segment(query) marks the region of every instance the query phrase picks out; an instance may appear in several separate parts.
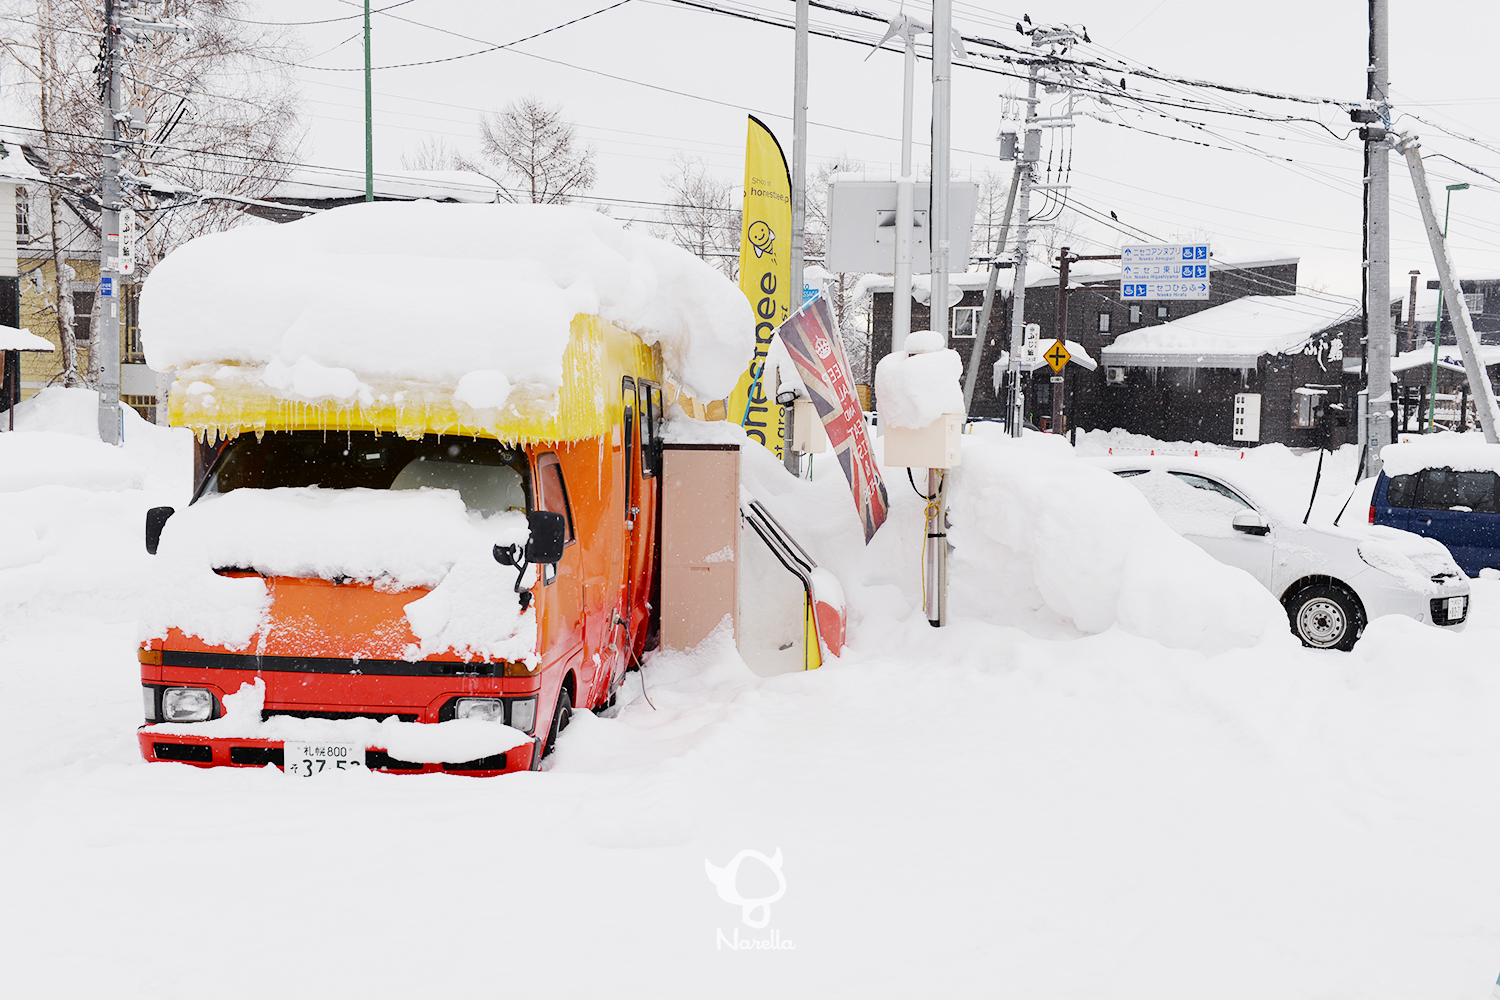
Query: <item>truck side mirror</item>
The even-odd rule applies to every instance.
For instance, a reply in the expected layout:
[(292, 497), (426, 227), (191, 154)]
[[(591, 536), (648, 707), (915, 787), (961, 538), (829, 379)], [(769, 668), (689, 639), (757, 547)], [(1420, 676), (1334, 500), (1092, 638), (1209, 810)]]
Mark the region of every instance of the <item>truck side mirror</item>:
[(147, 511), (145, 517), (145, 547), (149, 554), (156, 555), (162, 531), (167, 521), (175, 512), (175, 508), (169, 506), (153, 507)]
[(550, 511), (533, 511), (528, 514), (530, 533), (525, 549), (525, 558), (529, 564), (555, 564), (562, 558), (566, 537), (566, 527), (564, 515)]

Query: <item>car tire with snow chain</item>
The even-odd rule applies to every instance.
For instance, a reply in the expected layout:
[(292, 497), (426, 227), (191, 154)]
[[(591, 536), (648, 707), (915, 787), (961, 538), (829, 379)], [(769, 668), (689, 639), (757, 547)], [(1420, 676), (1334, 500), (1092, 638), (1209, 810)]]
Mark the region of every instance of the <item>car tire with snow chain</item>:
[(1306, 647), (1350, 651), (1366, 625), (1364, 612), (1357, 598), (1342, 586), (1330, 583), (1320, 583), (1303, 587), (1286, 598), (1285, 605), (1293, 632)]
[(543, 757), (549, 756), (555, 749), (558, 736), (567, 726), (571, 720), (572, 708), (571, 697), (566, 687), (560, 690), (543, 753)]

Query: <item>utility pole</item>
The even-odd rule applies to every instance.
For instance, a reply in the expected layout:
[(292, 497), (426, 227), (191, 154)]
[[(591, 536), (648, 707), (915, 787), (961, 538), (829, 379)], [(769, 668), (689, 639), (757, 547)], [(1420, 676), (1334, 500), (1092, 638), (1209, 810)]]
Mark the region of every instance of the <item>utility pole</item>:
[(891, 352), (904, 351), (911, 324), (912, 236), (914, 221), (915, 178), (912, 171), (912, 146), (915, 61), (915, 39), (926, 27), (899, 13), (888, 31), (900, 34), (904, 43), (902, 135), (900, 175), (897, 180), (892, 342)]
[[(809, 0), (797, 0), (796, 9), (794, 54), (793, 162), (791, 174), (792, 221), (789, 308), (794, 314), (803, 306), (805, 299), (805, 222), (807, 162), (808, 34)], [(785, 406), (783, 423), (785, 436), (783, 443), (784, 467), (795, 476), (801, 476), (800, 453), (792, 449), (795, 407)]]
[[(1475, 400), (1478, 417), (1487, 442), (1500, 444), (1500, 408), (1487, 372), (1479, 356), (1479, 342), (1474, 330), (1471, 315), (1459, 284), (1450, 249), (1437, 223), (1418, 142), (1414, 136), (1402, 135), (1397, 147), (1403, 154), (1409, 167), (1438, 272), (1444, 301), (1452, 318), (1470, 389)], [(1464, 417), (1465, 405), (1459, 412)]]
[[(933, 0), (931, 163), (929, 222), (929, 243), (931, 262), (929, 313), (929, 329), (938, 335), (945, 347), (948, 339), (948, 299), (947, 284), (950, 248), (948, 203), (949, 196), (951, 112), (951, 57), (952, 53), (951, 0)], [(926, 504), (925, 612), (931, 625), (940, 627), (946, 624), (947, 597), (946, 478), (941, 470), (930, 468), (927, 472), (927, 496), (934, 498)]]
[(951, 59), (952, 53), (951, 0), (933, 0), (931, 169), (929, 220), (929, 240), (931, 269), (929, 330), (940, 335), (946, 346), (948, 331), (948, 281), (950, 241), (948, 212), (951, 132)]
[[(1056, 334), (1056, 342), (1066, 348), (1068, 286), (1070, 263), (1078, 258), (1071, 256), (1069, 247), (1063, 246), (1059, 256), (1059, 277)], [(1062, 435), (1063, 405), (1066, 365), (1061, 372), (1055, 372), (1051, 378), (1052, 400), (1051, 433)]]
[(373, 163), (373, 100), (372, 93), (370, 0), (364, 0), (364, 17), (363, 22), (364, 56), (365, 114), (366, 135), (365, 140), (365, 163), (366, 183), (365, 202), (374, 202)]
[(121, 74), (121, 32), (134, 39), (139, 32), (152, 31), (187, 34), (188, 28), (171, 22), (138, 20), (121, 12), (135, 9), (136, 0), (104, 0), (104, 39), (100, 69), (100, 80), (103, 97), (104, 127), (101, 135), (99, 296), (100, 304), (97, 334), (100, 363), (98, 378), (98, 428), (101, 440), (114, 446), (123, 443), (123, 419), (120, 401), (120, 326), (121, 274), (134, 271), (134, 255), (128, 243), (122, 244), (121, 215), (124, 205), (121, 161), (129, 141), (122, 139)]
[(1021, 437), (1024, 419), (1020, 374), (1020, 357), (1024, 335), (1025, 315), (1026, 264), (1030, 246), (1030, 191), (1034, 181), (1033, 170), (1040, 154), (1040, 131), (1036, 125), (1038, 100), (1037, 93), (1039, 65), (1033, 62), (1029, 72), (1026, 102), (1026, 125), (1015, 168), (1019, 175), (1018, 237), (1016, 242), (1008, 371), (1009, 389), (1006, 424), (1010, 437)]
[[(982, 305), (964, 381), (964, 407), (966, 416), (972, 414), (972, 404), (978, 371), (987, 337), (987, 333), (997, 289), (998, 277), (1000, 271), (1012, 213), (1022, 173), (1019, 163), (1014, 167), (998, 243), (990, 263), (990, 270)], [(1013, 149), (1011, 159), (1017, 159)], [(1006, 158), (1002, 150), (1002, 159)]]
[(101, 138), (101, 239), (99, 269), (99, 315), (96, 333), (101, 354), (98, 378), (98, 427), (100, 439), (107, 444), (121, 445), (123, 435), (123, 417), (120, 407), (120, 329), (119, 312), (120, 274), (120, 235), (119, 218), (123, 195), (120, 176), (124, 145), (120, 143), (120, 16), (118, 0), (104, 0), (104, 22), (105, 40), (101, 70), (104, 95), (104, 126)]
[(1380, 123), (1371, 122), (1361, 132), (1369, 156), (1365, 191), (1367, 210), (1368, 258), (1366, 262), (1367, 284), (1365, 308), (1368, 323), (1367, 358), (1367, 420), (1364, 476), (1377, 476), (1382, 466), (1381, 449), (1392, 440), (1390, 267), (1388, 101), (1388, 0), (1369, 0), (1369, 58), (1367, 88), (1367, 110), (1374, 113)]

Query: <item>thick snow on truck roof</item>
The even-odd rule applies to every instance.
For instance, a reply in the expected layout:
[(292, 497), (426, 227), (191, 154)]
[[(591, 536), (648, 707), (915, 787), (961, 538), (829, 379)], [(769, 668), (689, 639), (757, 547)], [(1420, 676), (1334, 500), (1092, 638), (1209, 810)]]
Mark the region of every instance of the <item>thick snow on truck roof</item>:
[(727, 396), (753, 351), (754, 323), (749, 303), (733, 282), (685, 250), (624, 228), (594, 211), (564, 206), (452, 205), (418, 202), (358, 204), (279, 226), (249, 226), (196, 239), (162, 260), (142, 289), (141, 325), (147, 360), (157, 370), (177, 369), (172, 396), (173, 423), (228, 435), (251, 429), (327, 428), (480, 434), (510, 441), (574, 440), (599, 434), (605, 427), (604, 400), (594, 392), (612, 324), (659, 348), (666, 368), (687, 392), (703, 400)]

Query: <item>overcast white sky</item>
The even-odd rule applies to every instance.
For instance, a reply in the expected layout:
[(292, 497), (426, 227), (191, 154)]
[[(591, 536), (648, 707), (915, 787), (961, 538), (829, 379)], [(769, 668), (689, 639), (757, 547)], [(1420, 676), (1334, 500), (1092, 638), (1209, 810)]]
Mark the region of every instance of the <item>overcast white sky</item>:
[[(764, 117), (791, 154), (792, 32), (658, 0), (632, 1), (508, 50), (375, 74), (376, 169), (393, 169), (430, 134), (477, 152), (477, 115), (526, 92), (560, 103), (598, 153), (597, 197), (660, 201), (662, 176), (678, 151), (702, 158), (713, 171), (739, 185), (747, 110)], [(1078, 107), (1133, 127), (1082, 118), (1073, 133), (1070, 182), (1079, 203), (1163, 239), (1205, 233), (1222, 260), (1301, 256), (1303, 285), (1351, 294), (1359, 292), (1361, 146), (1308, 123), (1292, 125), (1168, 107), (1161, 110), (1205, 127), (1087, 101)], [(1167, 73), (1341, 100), (1364, 98), (1367, 6), (1362, 0), (1264, 0), (1255, 4), (1182, 0), (1017, 4), (955, 1), (955, 24), (962, 32), (1015, 42), (1018, 18), (1085, 25), (1094, 43), (1084, 54), (1145, 64)], [(1392, 4), (1392, 87), (1397, 109), (1500, 148), (1500, 98), (1491, 63), (1500, 10), (1489, 0), (1431, 0)], [(811, 47), (809, 156), (813, 162), (848, 154), (881, 179), (892, 173), (899, 154), (901, 57), (844, 42), (813, 37)], [(484, 46), (438, 29), (497, 43), (509, 42), (607, 7), (614, 0), (553, 0), (543, 3), (414, 0), (373, 19), (376, 66), (463, 55)], [(363, 166), (363, 96), (361, 73), (297, 70), (307, 105), (306, 162), (357, 169)], [(1025, 92), (1021, 80), (959, 67), (954, 70), (953, 165), (963, 175), (1009, 170), (994, 157), (1005, 96)], [(1500, 271), (1500, 185), (1436, 158), (1427, 164), (1434, 186), (1469, 180), (1474, 186), (1453, 196), (1452, 237), (1461, 270)], [(311, 66), (361, 67), (358, 7), (343, 0), (259, 0), (245, 16), (284, 21), (355, 18), (297, 28)], [(1393, 287), (1399, 294), (1411, 267), (1435, 277), (1404, 162), (1393, 155)], [(1341, 137), (1352, 128), (1342, 110), (1182, 88), (1130, 77), (1127, 88), (1177, 101), (1318, 119)], [(1427, 152), (1444, 153), (1500, 178), (1500, 153), (1444, 135), (1432, 125), (1402, 117), (1396, 126), (1420, 134)], [(1097, 223), (1081, 229), (1077, 252), (1112, 253), (1125, 236)], [(723, 5), (790, 20), (792, 0), (715, 0)], [(926, 135), (930, 113), (930, 63), (919, 63), (917, 134)], [(862, 35), (881, 28), (814, 9), (812, 21)], [(612, 210), (620, 218), (649, 217), (649, 209), (621, 201)], [(886, 16), (898, 8), (892, 0), (863, 0), (860, 6)], [(927, 18), (929, 4), (907, 3), (908, 12)], [(1149, 134), (1144, 130), (1197, 140), (1208, 147)]]

